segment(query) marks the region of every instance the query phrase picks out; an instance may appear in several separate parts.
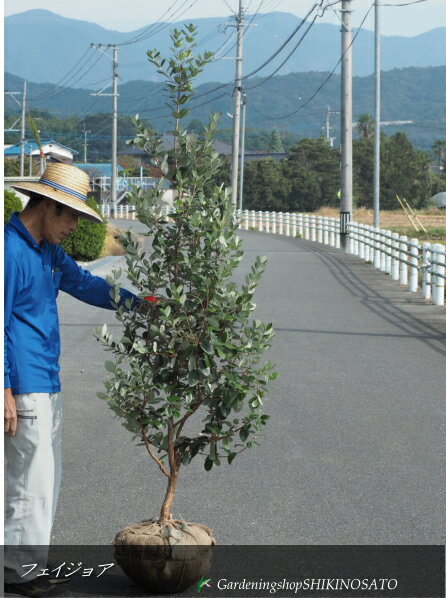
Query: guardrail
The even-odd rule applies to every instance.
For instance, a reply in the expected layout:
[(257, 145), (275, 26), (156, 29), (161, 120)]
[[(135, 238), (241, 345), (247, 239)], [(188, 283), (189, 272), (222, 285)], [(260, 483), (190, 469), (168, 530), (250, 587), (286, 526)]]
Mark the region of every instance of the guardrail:
[[(371, 226), (350, 221), (348, 225), (349, 230), (347, 251), (370, 263), (396, 281), (405, 286), (412, 292), (416, 292), (420, 286), (425, 299), (441, 306), (445, 304), (445, 291), (446, 247), (441, 244), (419, 243), (418, 239), (410, 239), (388, 230), (375, 229)], [(245, 210), (238, 213), (239, 227), (243, 230), (256, 230), (260, 232), (298, 237), (340, 249), (340, 219), (306, 214)], [(117, 218), (136, 219), (135, 206), (125, 206), (119, 204)], [(101, 213), (110, 218), (110, 205), (101, 205)], [(165, 204), (161, 211), (161, 215), (166, 216), (171, 208)]]
[(304, 239), (325, 244), (336, 248), (340, 248), (340, 226), (338, 218), (322, 217), (309, 214), (273, 212), (266, 212), (245, 210), (239, 216), (240, 224), (240, 228), (246, 230), (251, 229), (274, 234), (282, 234), (295, 237), (298, 235)]
[[(392, 280), (399, 281), (401, 285), (408, 286), (409, 291), (416, 292), (420, 285), (424, 298), (441, 307), (445, 302), (445, 270), (446, 248), (441, 244), (419, 243), (418, 239), (410, 239), (388, 230), (375, 229), (371, 226), (353, 222), (348, 223), (349, 232), (347, 247), (348, 252), (372, 264), (383, 272), (390, 275)], [(264, 212), (245, 210), (240, 215), (240, 227), (245, 230), (256, 230), (296, 237), (298, 233), (301, 238), (331, 246), (340, 249), (340, 226), (339, 219), (306, 214)]]
[(405, 236), (383, 229), (376, 229), (368, 225), (351, 222), (349, 226), (350, 252), (364, 260), (371, 263), (383, 272), (389, 274), (392, 280), (398, 281), (403, 285), (407, 285), (411, 292), (416, 292), (421, 282), (421, 290), (426, 300), (431, 299), (435, 305), (444, 305), (445, 297), (445, 272), (446, 250), (445, 246), (441, 244), (419, 243), (418, 239), (409, 239)]
[[(116, 217), (120, 219), (127, 219), (136, 220), (136, 207), (133, 205), (126, 205), (118, 204), (117, 207), (117, 212)], [(108, 218), (112, 217), (112, 209), (111, 204), (100, 204), (100, 211), (102, 215)], [(168, 205), (163, 205), (160, 210), (160, 215), (165, 216), (168, 214), (171, 209)]]

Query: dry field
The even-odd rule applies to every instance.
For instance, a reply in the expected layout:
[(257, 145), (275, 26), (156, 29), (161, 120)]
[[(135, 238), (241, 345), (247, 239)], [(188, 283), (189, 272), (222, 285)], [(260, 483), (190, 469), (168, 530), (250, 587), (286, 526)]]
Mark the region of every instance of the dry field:
[[(381, 228), (391, 230), (401, 235), (406, 235), (411, 238), (417, 238), (421, 241), (428, 241), (434, 243), (446, 243), (446, 210), (432, 208), (424, 210), (416, 210), (415, 213), (427, 231), (427, 234), (415, 230), (402, 210), (384, 211), (380, 211), (380, 224)], [(361, 208), (354, 211), (353, 216), (353, 220), (359, 223), (373, 225), (373, 210), (369, 209)], [(315, 212), (315, 215), (320, 216), (337, 218), (340, 214), (335, 208), (324, 207)]]
[[(432, 208), (424, 210), (416, 210), (415, 213), (425, 227), (444, 228), (446, 234), (446, 211)], [(398, 227), (406, 227), (411, 225), (408, 219), (402, 210), (394, 210), (390, 211), (380, 211), (380, 223), (383, 228), (395, 226)], [(353, 216), (353, 220), (359, 223), (373, 225), (373, 210), (369, 209), (361, 208), (354, 211)], [(329, 217), (338, 217), (339, 211), (334, 208), (324, 207), (315, 212), (315, 215)]]

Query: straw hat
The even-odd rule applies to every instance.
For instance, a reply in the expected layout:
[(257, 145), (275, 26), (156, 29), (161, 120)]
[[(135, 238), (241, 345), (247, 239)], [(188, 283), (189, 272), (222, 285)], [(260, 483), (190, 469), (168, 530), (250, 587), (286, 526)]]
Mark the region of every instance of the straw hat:
[(78, 212), (79, 216), (84, 219), (95, 222), (102, 222), (102, 219), (96, 211), (86, 205), (87, 195), (89, 188), (89, 176), (82, 170), (74, 166), (61, 163), (51, 163), (46, 168), (38, 182), (25, 182), (10, 186), (29, 196), (32, 191), (69, 207)]

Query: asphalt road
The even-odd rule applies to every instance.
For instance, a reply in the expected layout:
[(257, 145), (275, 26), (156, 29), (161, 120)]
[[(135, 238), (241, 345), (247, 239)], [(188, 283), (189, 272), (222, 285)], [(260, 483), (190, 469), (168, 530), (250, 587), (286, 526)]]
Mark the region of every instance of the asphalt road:
[[(271, 385), (265, 411), (272, 416), (259, 446), (247, 451), (231, 464), (206, 472), (198, 459), (180, 473), (173, 514), (212, 527), (219, 544), (442, 544), (444, 540), (444, 454), (446, 367), (446, 310), (429, 305), (359, 259), (315, 243), (252, 232), (240, 232), (246, 250), (239, 276), (246, 274), (257, 254), (268, 255), (268, 266), (256, 296), (256, 316), (275, 325), (276, 336), (268, 357), (276, 363), (281, 377)], [(146, 454), (145, 448), (136, 446), (105, 403), (96, 397), (105, 375), (103, 363), (110, 356), (92, 336), (95, 327), (106, 322), (111, 331), (119, 331), (113, 312), (85, 305), (61, 292), (59, 300), (62, 341), (62, 382), (65, 405), (64, 481), (53, 537), (54, 544), (108, 544), (122, 526), (158, 515), (165, 489), (165, 479)], [(103, 275), (123, 259), (102, 261), (93, 273)], [(141, 224), (121, 222), (124, 226), (131, 225), (138, 231)]]

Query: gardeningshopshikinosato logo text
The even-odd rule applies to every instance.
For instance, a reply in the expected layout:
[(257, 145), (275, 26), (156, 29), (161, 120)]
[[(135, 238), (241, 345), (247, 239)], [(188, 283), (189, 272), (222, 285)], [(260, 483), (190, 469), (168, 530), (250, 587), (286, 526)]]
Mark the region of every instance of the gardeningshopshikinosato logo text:
[[(285, 579), (278, 581), (266, 581), (262, 579), (255, 581), (244, 579), (240, 581), (231, 581), (226, 578), (218, 579), (216, 587), (220, 590), (232, 591), (237, 590), (259, 590), (268, 592), (272, 595), (278, 591), (291, 591), (296, 593), (302, 590), (319, 592), (324, 591), (348, 590), (353, 591), (391, 591), (396, 589), (398, 584), (397, 580), (393, 578), (349, 578), (345, 579), (341, 578), (309, 578), (301, 580), (291, 581)], [(206, 583), (212, 581), (202, 578), (199, 583), (199, 593), (204, 585), (211, 586)]]

